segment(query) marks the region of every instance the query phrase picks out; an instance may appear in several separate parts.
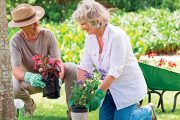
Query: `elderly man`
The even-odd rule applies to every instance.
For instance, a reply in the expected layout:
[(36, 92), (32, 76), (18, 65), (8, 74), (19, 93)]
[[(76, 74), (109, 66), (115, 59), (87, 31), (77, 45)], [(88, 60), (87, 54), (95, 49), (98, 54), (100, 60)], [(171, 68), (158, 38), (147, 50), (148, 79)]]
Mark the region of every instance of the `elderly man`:
[[(42, 88), (46, 85), (45, 84), (42, 80), (42, 76), (36, 71), (33, 70), (33, 66), (34, 62), (32, 61), (32, 57), (35, 55), (39, 54), (46, 55), (50, 56), (52, 59), (56, 59), (61, 60), (60, 58), (60, 54), (56, 41), (55, 35), (50, 31), (44, 28), (40, 28), (39, 24), (39, 20), (43, 17), (45, 12), (43, 8), (39, 6), (32, 6), (28, 4), (21, 4), (11, 11), (12, 21), (9, 22), (9, 27), (16, 27), (20, 28), (20, 32), (19, 30), (12, 38), (10, 42), (11, 61), (13, 77), (14, 97), (22, 99), (25, 103), (25, 111), (27, 115), (32, 115), (36, 107), (36, 106), (33, 100), (30, 96), (32, 94), (39, 93), (37, 92), (42, 92)], [(60, 78), (65, 82), (66, 98), (67, 105), (71, 95), (70, 87), (73, 85), (73, 80), (76, 80), (76, 74), (77, 68), (75, 64), (73, 63), (66, 63), (61, 65), (61, 69)]]

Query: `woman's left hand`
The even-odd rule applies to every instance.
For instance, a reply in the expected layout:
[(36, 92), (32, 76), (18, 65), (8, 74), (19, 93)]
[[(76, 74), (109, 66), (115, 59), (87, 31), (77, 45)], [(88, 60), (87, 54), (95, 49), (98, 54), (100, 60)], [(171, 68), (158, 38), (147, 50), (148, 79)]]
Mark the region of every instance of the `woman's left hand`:
[(100, 106), (101, 102), (101, 101), (104, 97), (105, 96), (105, 92), (103, 90), (99, 89), (97, 91), (96, 89), (95, 95), (92, 101), (89, 101), (86, 106), (87, 109), (89, 109), (89, 112), (94, 111)]

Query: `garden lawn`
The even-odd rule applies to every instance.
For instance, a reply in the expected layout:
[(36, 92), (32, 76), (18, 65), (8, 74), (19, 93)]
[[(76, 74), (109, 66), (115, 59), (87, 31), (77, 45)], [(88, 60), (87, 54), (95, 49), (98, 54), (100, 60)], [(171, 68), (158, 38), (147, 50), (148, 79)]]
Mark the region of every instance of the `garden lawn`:
[[(37, 93), (39, 94), (32, 95), (32, 97), (35, 101), (37, 106), (37, 108), (32, 119), (33, 120), (68, 120), (66, 115), (67, 105), (66, 107), (65, 95), (64, 86), (63, 84), (61, 91), (61, 96), (59, 99), (53, 100), (47, 99), (42, 97), (42, 93)], [(161, 110), (161, 108), (155, 108), (155, 113), (156, 111), (157, 115), (158, 120), (180, 120), (180, 95), (178, 96), (176, 109), (175, 112), (171, 112), (173, 105), (173, 100), (174, 94), (177, 92), (165, 92), (163, 96), (164, 100), (164, 106), (166, 111), (164, 114)], [(89, 120), (98, 120), (98, 109), (97, 111), (89, 113)], [(152, 101), (157, 107), (159, 96), (155, 94), (152, 94)], [(176, 63), (178, 65), (176, 69), (179, 71), (180, 71), (180, 61)], [(146, 97), (143, 102), (143, 105), (146, 105), (148, 100), (147, 101), (147, 97)]]
[[(51, 100), (44, 98), (43, 98), (41, 93), (37, 94), (32, 96), (37, 104), (37, 108), (32, 119), (35, 120), (68, 120), (66, 116), (66, 111), (67, 109), (65, 99), (65, 94), (63, 93), (61, 97), (62, 98), (60, 98), (56, 100)], [(178, 98), (177, 102), (176, 111), (173, 113), (171, 112), (173, 104), (173, 97), (176, 92), (165, 92), (164, 95), (164, 104), (166, 112), (164, 113), (162, 112), (160, 108), (155, 108), (155, 110), (157, 114), (158, 120), (180, 120), (180, 95)], [(98, 109), (97, 111), (89, 113), (89, 120), (98, 120)], [(156, 105), (157, 105), (159, 96), (155, 94), (152, 94), (152, 102)], [(147, 104), (147, 97), (143, 102), (144, 105)], [(63, 91), (64, 93), (64, 88)]]

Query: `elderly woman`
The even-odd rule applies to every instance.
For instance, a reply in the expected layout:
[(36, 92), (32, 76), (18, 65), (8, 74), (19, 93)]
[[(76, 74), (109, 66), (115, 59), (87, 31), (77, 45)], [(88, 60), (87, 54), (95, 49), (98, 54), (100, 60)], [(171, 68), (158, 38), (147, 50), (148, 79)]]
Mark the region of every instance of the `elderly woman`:
[(99, 120), (147, 120), (156, 119), (156, 118), (151, 105), (148, 105), (139, 109), (137, 107), (137, 103), (145, 97), (147, 92), (147, 86), (137, 60), (134, 55), (132, 50), (130, 41), (126, 33), (120, 28), (109, 23), (109, 12), (100, 4), (92, 0), (85, 0), (80, 2), (77, 9), (73, 14), (74, 19), (79, 23), (82, 29), (86, 31), (88, 35), (85, 40), (85, 44), (83, 56), (80, 62), (78, 73), (78, 80), (85, 80), (85, 76), (86, 72), (92, 72), (94, 67), (101, 72), (103, 71), (106, 75), (104, 79), (102, 80), (98, 90), (96, 91), (96, 95), (93, 101), (90, 101), (86, 107), (88, 107), (90, 111), (95, 110), (100, 106), (100, 102), (102, 102), (100, 109), (99, 116)]

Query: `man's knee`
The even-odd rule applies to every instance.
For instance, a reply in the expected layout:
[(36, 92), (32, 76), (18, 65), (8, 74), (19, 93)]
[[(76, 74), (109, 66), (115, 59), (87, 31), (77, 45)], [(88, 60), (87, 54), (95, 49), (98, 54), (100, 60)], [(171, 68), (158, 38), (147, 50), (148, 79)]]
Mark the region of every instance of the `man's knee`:
[(69, 62), (64, 64), (65, 69), (65, 73), (64, 80), (65, 82), (68, 81), (76, 80), (77, 78), (77, 65), (75, 63)]
[(37, 93), (42, 92), (42, 88), (40, 88), (32, 87), (31, 85), (24, 82), (21, 82), (15, 79), (14, 81), (13, 79), (13, 86), (14, 98), (19, 98), (25, 100), (25, 99), (29, 99), (31, 94), (33, 94)]
[(23, 88), (21, 84), (17, 87), (17, 85), (14, 89), (13, 87), (14, 97), (14, 98), (18, 98), (24, 100), (26, 100), (30, 98), (30, 94), (28, 90), (25, 88)]
[(71, 62), (66, 62), (68, 63), (64, 63), (65, 70), (71, 71), (74, 70), (77, 72), (76, 69), (77, 71), (77, 65), (75, 63)]

